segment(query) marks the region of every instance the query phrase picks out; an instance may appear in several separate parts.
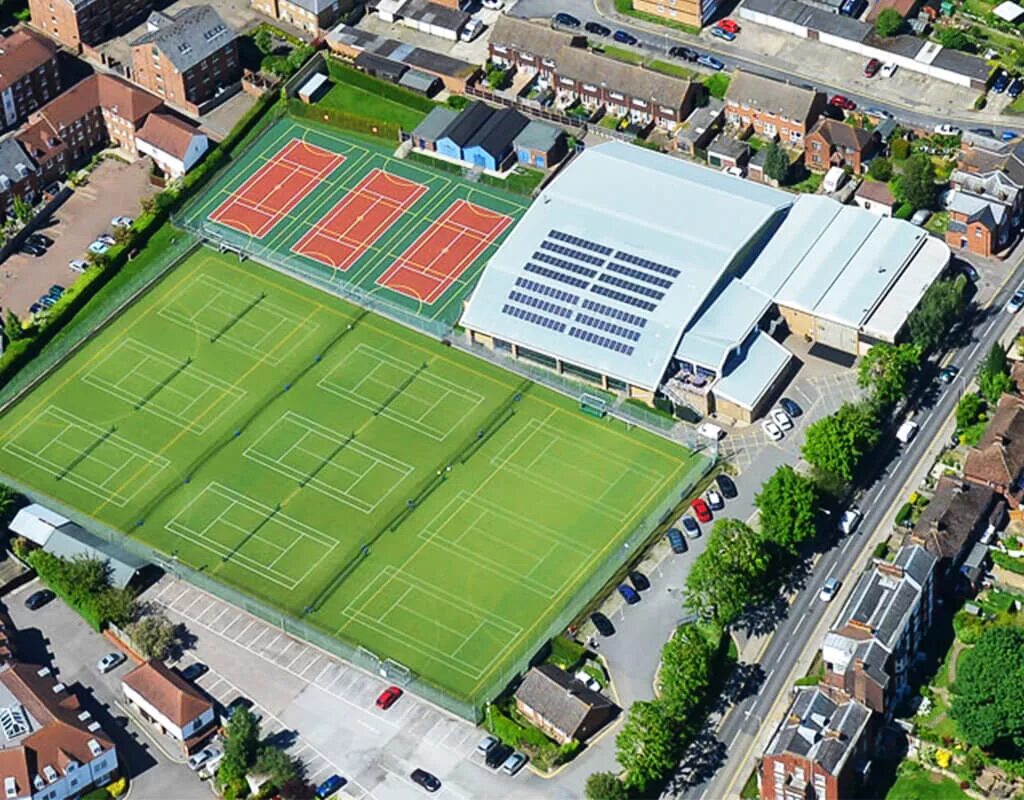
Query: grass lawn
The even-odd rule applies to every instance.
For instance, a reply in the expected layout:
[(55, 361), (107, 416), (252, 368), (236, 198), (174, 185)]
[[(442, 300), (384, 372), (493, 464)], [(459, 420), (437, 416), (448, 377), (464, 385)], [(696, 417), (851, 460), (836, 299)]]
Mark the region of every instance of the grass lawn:
[(919, 771), (909, 771), (899, 776), (887, 794), (885, 800), (966, 800), (969, 796), (963, 792), (955, 781), (940, 774), (923, 769)]
[(817, 192), (821, 185), (824, 175), (811, 172), (804, 179), (787, 187), (785, 187), (793, 191), (812, 194)]
[(615, 569), (629, 554), (621, 545), (667, 497), (677, 498), (702, 466), (677, 445), (612, 420), (583, 416), (575, 402), (251, 261), (205, 248), (194, 254), (9, 411), (0, 425), (0, 470), (8, 483), (94, 529), (110, 529), (138, 540), (162, 555), (312, 625), (323, 635), (398, 661), (438, 689), (479, 707), (583, 604), (581, 589), (596, 569)]
[(928, 231), (940, 237), (944, 237), (949, 221), (949, 211), (939, 211), (934, 213), (925, 226)]
[(1022, 95), (1013, 100), (1007, 107), (1006, 110), (1012, 113), (1020, 113), (1024, 114), (1024, 93)]
[(703, 81), (710, 95), (718, 99), (724, 99), (730, 83), (731, 77), (727, 74), (720, 72), (709, 76)]
[(612, 45), (602, 45), (600, 51), (605, 55), (618, 61), (634, 65), (641, 65), (645, 60), (645, 55), (634, 51)]
[(655, 71), (675, 77), (690, 80), (694, 78), (697, 74), (695, 71), (674, 63), (658, 60), (653, 60), (646, 66)]

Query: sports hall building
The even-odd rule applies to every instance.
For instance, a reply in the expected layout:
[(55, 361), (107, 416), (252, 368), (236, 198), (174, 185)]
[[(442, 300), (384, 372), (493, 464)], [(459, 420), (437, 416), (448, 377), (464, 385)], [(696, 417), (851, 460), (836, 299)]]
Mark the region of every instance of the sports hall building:
[(460, 319), (473, 342), (651, 403), (658, 392), (703, 414), (714, 412), (749, 422), (773, 402), (797, 364), (791, 353), (770, 334), (784, 321), (791, 333), (856, 356), (877, 342), (895, 342), (925, 291), (949, 266), (948, 246), (916, 226), (818, 196), (798, 196), (628, 144), (611, 142), (585, 150), (544, 190), (491, 259)]

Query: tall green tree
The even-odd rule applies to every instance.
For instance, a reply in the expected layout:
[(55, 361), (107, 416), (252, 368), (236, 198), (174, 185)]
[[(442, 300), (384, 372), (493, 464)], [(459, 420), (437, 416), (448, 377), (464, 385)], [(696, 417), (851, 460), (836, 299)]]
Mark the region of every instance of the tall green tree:
[(128, 633), (133, 643), (143, 656), (149, 659), (164, 659), (174, 641), (174, 627), (166, 618), (158, 614), (153, 614), (146, 616), (128, 627)]
[(967, 743), (984, 748), (1011, 747), (1018, 753), (1024, 751), (1024, 630), (1016, 627), (992, 627), (984, 631), (973, 648), (965, 650), (958, 661), (950, 714)]
[(789, 465), (782, 465), (763, 483), (760, 491), (755, 497), (754, 503), (759, 512), (759, 526), (762, 539), (775, 545), (790, 554), (795, 553), (801, 544), (813, 538), (816, 532), (815, 520), (818, 503), (818, 490), (814, 481), (798, 473)]
[(737, 619), (748, 605), (763, 596), (765, 580), (770, 564), (770, 558), (758, 534), (743, 522), (731, 519), (720, 519), (714, 524), (706, 548), (694, 562), (685, 584), (687, 607), (696, 613), (712, 616), (725, 626)]
[(875, 23), (875, 32), (882, 37), (890, 37), (896, 35), (903, 28), (904, 20), (901, 14), (897, 11), (890, 8), (885, 8), (878, 16)]
[(33, 216), (33, 208), (30, 203), (20, 196), (15, 196), (13, 201), (12, 208), (13, 214), (16, 219), (23, 223), (27, 223)]
[(1015, 386), (1010, 376), (1010, 369), (1005, 348), (997, 341), (990, 350), (978, 371), (978, 384), (981, 393), (990, 404), (995, 405), (1004, 392), (1014, 392)]
[(769, 178), (776, 181), (781, 184), (785, 183), (789, 173), (790, 167), (790, 162), (789, 157), (785, 151), (774, 139), (768, 146), (765, 157), (764, 170), (764, 174)]
[(926, 291), (917, 307), (909, 316), (907, 324), (911, 341), (921, 348), (922, 353), (928, 353), (937, 348), (962, 316), (964, 309), (964, 288), (967, 280), (961, 275), (955, 278), (945, 279), (934, 282)]
[(615, 774), (608, 772), (597, 772), (588, 776), (585, 786), (585, 796), (587, 800), (628, 800), (629, 796), (628, 790)]
[(874, 179), (881, 182), (887, 182), (892, 178), (893, 172), (893, 168), (890, 160), (881, 156), (877, 156), (871, 160), (868, 169), (868, 174)]
[(975, 393), (968, 393), (963, 396), (957, 405), (956, 412), (956, 422), (958, 430), (963, 430), (972, 426), (980, 420), (986, 408), (986, 404), (983, 398), (979, 395)]
[(0, 520), (5, 520), (12, 509), (18, 496), (16, 491), (9, 486), (0, 483)]
[(875, 414), (868, 404), (846, 402), (834, 414), (821, 418), (807, 428), (802, 452), (804, 457), (813, 467), (819, 484), (830, 491), (836, 491), (852, 481), (857, 467), (863, 455), (877, 443), (879, 437), (878, 422)]
[(218, 779), (224, 785), (236, 784), (243, 780), (255, 762), (258, 751), (259, 739), (259, 723), (251, 712), (246, 707), (237, 707), (228, 721), (225, 732), (224, 755), (218, 770)]
[(252, 771), (257, 774), (269, 776), (272, 784), (276, 787), (282, 786), (299, 776), (300, 766), (293, 757), (279, 748), (269, 745), (264, 745), (258, 752), (252, 767)]
[(674, 720), (686, 729), (693, 731), (700, 725), (700, 715), (711, 680), (711, 673), (717, 650), (717, 642), (711, 642), (697, 625), (683, 625), (678, 628), (663, 647), (659, 674), (661, 700)]
[(858, 385), (869, 391), (872, 402), (880, 409), (889, 408), (905, 398), (912, 378), (921, 362), (921, 350), (918, 345), (910, 343), (895, 345), (881, 343), (873, 346), (861, 359), (858, 369)]
[(945, 48), (966, 51), (970, 51), (974, 49), (970, 39), (965, 32), (957, 28), (950, 26), (940, 26), (935, 31), (935, 36), (938, 42)]
[(643, 793), (645, 789), (663, 778), (677, 763), (681, 740), (664, 704), (654, 701), (637, 701), (630, 708), (625, 722), (616, 739), (617, 759), (625, 771), (624, 784)]
[(911, 205), (915, 210), (933, 208), (936, 200), (937, 190), (935, 168), (934, 164), (926, 154), (919, 153), (908, 158), (896, 186), (896, 196), (900, 200)]
[(18, 315), (12, 310), (8, 309), (4, 317), (4, 334), (9, 342), (17, 341), (25, 336), (25, 332)]

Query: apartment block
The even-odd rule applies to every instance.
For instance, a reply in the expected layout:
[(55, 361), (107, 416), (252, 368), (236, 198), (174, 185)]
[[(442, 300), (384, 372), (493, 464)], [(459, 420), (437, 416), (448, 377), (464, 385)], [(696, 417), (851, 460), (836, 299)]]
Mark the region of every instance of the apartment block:
[(50, 40), (26, 28), (19, 28), (9, 35), (0, 38), (0, 131), (17, 126), (27, 118), (29, 114), (59, 94), (61, 87), (61, 78), (56, 48)]
[(126, 32), (143, 20), (154, 7), (154, 0), (28, 0), (32, 24), (37, 28), (77, 53), (85, 48), (94, 47), (116, 36)]

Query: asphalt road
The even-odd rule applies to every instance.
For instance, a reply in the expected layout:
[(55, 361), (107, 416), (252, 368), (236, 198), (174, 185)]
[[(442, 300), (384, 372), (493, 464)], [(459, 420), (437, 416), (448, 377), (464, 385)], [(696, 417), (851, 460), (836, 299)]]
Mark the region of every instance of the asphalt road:
[[(764, 717), (778, 696), (791, 693), (792, 669), (805, 647), (818, 648), (821, 640), (809, 633), (822, 618), (825, 608), (817, 593), (825, 579), (834, 575), (845, 582), (857, 578), (847, 574), (903, 490), (906, 483), (944, 427), (962, 392), (964, 385), (982, 357), (1019, 317), (1004, 311), (1006, 301), (1024, 278), (1024, 258), (1018, 257), (1013, 272), (987, 309), (978, 312), (970, 340), (953, 354), (952, 361), (962, 368), (961, 376), (950, 385), (942, 387), (931, 408), (919, 411), (915, 417), (921, 426), (918, 434), (910, 444), (895, 452), (885, 471), (857, 502), (866, 513), (857, 531), (821, 556), (772, 637), (758, 661), (765, 677), (756, 692), (732, 707), (717, 731), (717, 739), (725, 745), (726, 759), (710, 778), (688, 789), (681, 795), (686, 798), (713, 800), (736, 796), (747, 776), (752, 747), (758, 740)], [(831, 619), (838, 609), (828, 608), (827, 618)]]

